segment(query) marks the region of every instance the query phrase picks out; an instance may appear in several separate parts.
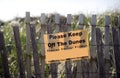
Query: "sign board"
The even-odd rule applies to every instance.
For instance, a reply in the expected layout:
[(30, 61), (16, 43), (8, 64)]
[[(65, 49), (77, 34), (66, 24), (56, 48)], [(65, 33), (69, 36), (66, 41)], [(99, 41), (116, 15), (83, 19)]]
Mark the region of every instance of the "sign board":
[(54, 62), (57, 61), (65, 61), (67, 59), (77, 59), (77, 58), (89, 56), (89, 45), (88, 38), (88, 34), (86, 30), (78, 30), (76, 31), (63, 32), (52, 34), (45, 34), (44, 37), (45, 49), (46, 59), (46, 63)]

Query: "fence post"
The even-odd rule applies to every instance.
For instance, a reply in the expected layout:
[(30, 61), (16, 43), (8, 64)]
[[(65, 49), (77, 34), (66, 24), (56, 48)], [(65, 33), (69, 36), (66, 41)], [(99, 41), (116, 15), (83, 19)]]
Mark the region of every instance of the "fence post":
[(111, 68), (110, 63), (110, 51), (109, 53), (110, 49), (110, 48), (109, 44), (110, 46), (109, 42), (110, 36), (109, 30), (110, 18), (111, 17), (107, 16), (105, 18), (105, 33), (104, 42), (105, 40), (104, 45), (104, 49), (105, 49), (104, 53), (105, 67), (105, 74), (106, 78), (109, 78), (110, 76), (110, 72), (109, 74), (110, 70), (110, 66)]
[(39, 60), (38, 50), (35, 38), (36, 37), (35, 34), (36, 34), (35, 31), (35, 26), (36, 25), (32, 24), (30, 26), (30, 35), (31, 33), (30, 37), (31, 35), (31, 40), (33, 52), (34, 65), (35, 73), (36, 78), (41, 78), (40, 70), (40, 66), (39, 63), (40, 65)]
[[(85, 57), (83, 57), (78, 61), (77, 66), (77, 78), (88, 78), (89, 76), (89, 68), (88, 70), (89, 66), (88, 59)], [(84, 28), (84, 15), (82, 14), (80, 14), (79, 19), (79, 25), (78, 29), (83, 30)]]
[(91, 45), (90, 49), (91, 47), (90, 52), (90, 58), (91, 56), (89, 67), (90, 65), (89, 69), (90, 67), (89, 71), (90, 70), (89, 72), (91, 73), (89, 75), (91, 76), (88, 78), (98, 78), (97, 65), (96, 58), (97, 60), (96, 55), (96, 15), (92, 15), (91, 26), (92, 24), (91, 37), (91, 42), (90, 47)]
[(119, 40), (118, 38), (119, 42), (119, 50), (120, 48), (120, 15), (118, 18), (118, 27), (119, 29), (118, 34)]
[(120, 52), (118, 38), (118, 32), (116, 28), (114, 27), (112, 27), (113, 40), (114, 46), (114, 52), (115, 58), (116, 72), (116, 77), (119, 78), (120, 78), (120, 61), (119, 63), (120, 59)]
[[(65, 64), (65, 68), (66, 72), (65, 70), (66, 74), (65, 72), (65, 78), (72, 78), (72, 69), (71, 71), (72, 67), (71, 62), (69, 58), (68, 60), (66, 60)], [(67, 32), (71, 30), (71, 22), (72, 18), (71, 14), (68, 14), (67, 17), (67, 25), (64, 26), (64, 28), (61, 28), (65, 31), (63, 32)]]
[(96, 56), (96, 23), (97, 19), (96, 21), (96, 15), (92, 15), (91, 25), (92, 25), (91, 40), (91, 53), (90, 51), (91, 58), (95, 58)]
[(102, 34), (100, 30), (100, 28), (96, 28), (96, 35), (97, 49), (97, 56), (98, 62), (99, 74), (99, 78), (105, 78), (105, 73), (104, 66), (103, 53), (103, 47), (102, 38)]
[(45, 76), (45, 53), (44, 40), (44, 35), (46, 31), (46, 24), (45, 26), (46, 17), (44, 13), (42, 13), (41, 16), (40, 20), (41, 22), (41, 28), (40, 33), (41, 33), (40, 37), (41, 49), (41, 78), (44, 78)]
[[(76, 78), (83, 78), (83, 74), (82, 63), (81, 58), (78, 62), (77, 60), (77, 73)], [(82, 14), (80, 14), (79, 19), (79, 24), (78, 29), (82, 30), (84, 27), (83, 23), (84, 25), (84, 15)]]
[(59, 14), (55, 14), (55, 19), (56, 27), (55, 31), (56, 29), (56, 33), (60, 31), (60, 15)]
[(5, 44), (3, 32), (0, 31), (0, 50), (2, 59), (2, 63), (4, 71), (4, 77), (6, 78), (10, 78), (10, 74), (8, 64), (7, 54)]
[(110, 18), (111, 17), (107, 16), (105, 18), (105, 36), (104, 40), (105, 38), (105, 43), (104, 48), (105, 46), (104, 58), (109, 60), (110, 59), (109, 52), (109, 36), (110, 38), (109, 34), (109, 30)]
[(22, 51), (20, 38), (19, 27), (20, 26), (13, 26), (13, 29), (15, 42), (17, 52), (18, 62), (20, 74), (20, 78), (25, 78), (25, 71), (23, 61)]
[[(56, 63), (51, 63), (50, 66), (51, 70), (50, 68), (51, 72), (51, 78), (57, 78), (58, 76), (58, 72), (57, 74), (58, 69), (57, 71), (58, 67), (58, 64)], [(59, 29), (60, 16), (59, 14), (55, 14), (55, 21), (56, 27), (55, 31), (57, 31), (55, 33), (59, 32), (60, 28)], [(49, 30), (50, 34), (54, 33), (52, 32), (50, 27), (50, 30), (50, 32)], [(49, 25), (48, 26), (52, 27), (53, 26)]]
[(30, 45), (31, 47), (30, 36), (30, 12), (26, 12), (26, 66), (27, 78), (31, 78), (32, 77), (31, 74), (31, 56), (32, 58), (31, 54), (31, 50)]

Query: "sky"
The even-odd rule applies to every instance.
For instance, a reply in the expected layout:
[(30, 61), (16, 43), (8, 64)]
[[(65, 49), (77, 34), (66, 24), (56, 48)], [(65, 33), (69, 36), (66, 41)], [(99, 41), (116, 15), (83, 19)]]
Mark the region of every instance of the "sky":
[(1, 20), (5, 21), (10, 20), (16, 17), (25, 17), (25, 13), (28, 12), (30, 12), (31, 16), (40, 16), (42, 12), (43, 13), (59, 13), (63, 15), (71, 14), (88, 13), (95, 14), (103, 12), (107, 10), (114, 10), (114, 9), (119, 7), (120, 9), (120, 0), (0, 0), (0, 20)]

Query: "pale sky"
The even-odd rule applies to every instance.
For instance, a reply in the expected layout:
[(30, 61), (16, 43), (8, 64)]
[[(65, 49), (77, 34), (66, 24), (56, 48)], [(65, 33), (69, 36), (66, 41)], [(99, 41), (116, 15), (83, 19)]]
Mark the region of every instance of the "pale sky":
[(42, 12), (43, 13), (55, 13), (55, 12), (59, 13), (63, 15), (70, 14), (86, 13), (90, 13), (94, 14), (106, 11), (107, 10), (113, 10), (117, 7), (119, 7), (120, 9), (120, 0), (0, 0), (0, 19), (5, 21), (8, 20), (13, 19), (13, 18), (18, 16), (19, 17), (23, 17), (25, 16), (25, 12), (28, 11), (31, 13), (31, 16), (40, 16)]

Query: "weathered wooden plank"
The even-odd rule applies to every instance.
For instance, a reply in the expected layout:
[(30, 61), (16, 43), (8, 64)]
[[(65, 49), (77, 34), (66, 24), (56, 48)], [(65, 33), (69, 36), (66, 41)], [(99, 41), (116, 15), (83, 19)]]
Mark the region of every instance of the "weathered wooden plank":
[(79, 19), (79, 24), (78, 29), (82, 30), (83, 28), (84, 30), (84, 15), (82, 14), (80, 14)]
[(120, 15), (118, 18), (118, 31), (119, 29), (118, 34), (118, 36), (119, 40), (118, 38), (119, 42), (119, 50), (120, 48)]
[[(72, 69), (71, 71), (72, 67), (70, 60), (68, 59), (65, 63), (65, 70), (66, 74), (65, 72), (65, 78), (72, 78)], [(64, 32), (67, 32), (71, 30), (71, 22), (72, 18), (71, 14), (68, 14), (67, 17), (67, 25), (63, 26), (65, 27), (61, 29), (64, 29)]]
[(59, 32), (60, 28), (60, 15), (59, 14), (55, 14), (55, 20), (56, 26), (55, 33)]
[[(120, 50), (120, 15), (118, 18), (118, 35), (119, 47), (119, 52)], [(120, 71), (119, 72), (120, 74)]]
[(30, 35), (30, 12), (26, 12), (26, 66), (27, 78), (31, 78), (32, 77), (31, 74), (31, 50), (30, 46), (31, 48)]
[(40, 36), (41, 50), (41, 78), (44, 78), (45, 76), (45, 48), (43, 42), (44, 44), (44, 35), (46, 31), (46, 24), (45, 26), (46, 17), (44, 13), (41, 14), (41, 20), (40, 18), (41, 24), (41, 28), (40, 33), (41, 35)]
[[(88, 70), (89, 66), (89, 63), (88, 58), (84, 57), (82, 58), (81, 58), (80, 62), (81, 60), (80, 64), (81, 62), (81, 68), (82, 70), (80, 71), (84, 73), (82, 74), (81, 74), (83, 78), (89, 78), (89, 68)], [(84, 29), (84, 15), (82, 13), (79, 18), (79, 29)]]
[(97, 56), (98, 64), (99, 72), (98, 70), (99, 74), (99, 78), (105, 78), (105, 74), (104, 65), (103, 52), (103, 47), (102, 38), (102, 34), (100, 30), (100, 28), (96, 28), (96, 35), (97, 49)]
[[(51, 63), (50, 66), (51, 70), (50, 68), (51, 73), (51, 77), (53, 78), (57, 78), (58, 76), (58, 71), (57, 73), (58, 69), (58, 64), (56, 63)], [(55, 33), (59, 32), (60, 28), (59, 29), (60, 16), (59, 14), (55, 14), (55, 19), (56, 27), (55, 31), (57, 31)], [(51, 28), (50, 27), (50, 30), (48, 31), (51, 35), (53, 32)], [(51, 27), (53, 26), (48, 25)]]
[(4, 71), (4, 77), (6, 78), (10, 78), (10, 74), (8, 64), (7, 54), (5, 44), (4, 36), (3, 32), (0, 31), (0, 50), (2, 59), (2, 63)]
[(105, 74), (106, 78), (109, 78), (111, 73), (109, 73), (110, 71), (110, 66), (111, 68), (110, 61), (110, 51), (109, 53), (110, 49), (110, 45), (109, 47), (110, 43), (109, 45), (110, 41), (109, 42), (110, 38), (110, 30), (109, 26), (110, 22), (110, 18), (111, 17), (107, 16), (105, 18), (105, 30), (104, 43), (104, 58), (105, 62), (104, 60), (105, 64)]
[(120, 50), (118, 44), (119, 46), (118, 37), (118, 30), (114, 27), (112, 27), (113, 40), (114, 48), (115, 61), (116, 69), (116, 77), (119, 78), (120, 78), (120, 61), (119, 63), (120, 59)]
[(65, 31), (64, 32), (70, 31), (71, 29), (72, 16), (73, 15), (69, 14), (67, 16), (67, 26)]
[(120, 27), (120, 16), (118, 16), (118, 24)]
[(89, 69), (90, 75), (89, 73), (89, 78), (98, 78), (97, 66), (96, 57), (96, 15), (92, 15), (92, 22), (91, 23), (92, 27), (91, 34), (91, 38), (90, 51), (90, 55), (91, 59), (90, 57), (90, 62), (89, 67), (90, 65)]
[(104, 49), (105, 47), (104, 58), (106, 59), (110, 59), (109, 52), (109, 37), (110, 39), (109, 30), (110, 18), (111, 17), (107, 16), (105, 18), (105, 36), (104, 41), (105, 39)]
[(25, 70), (24, 66), (23, 61), (22, 51), (20, 38), (19, 27), (18, 26), (14, 26), (13, 29), (15, 42), (17, 53), (18, 62), (20, 74), (20, 78), (25, 78)]
[(65, 66), (65, 70), (66, 74), (65, 72), (65, 78), (72, 78), (72, 69), (71, 71), (72, 66), (69, 58), (67, 61), (66, 59)]
[(57, 78), (58, 76), (58, 71), (57, 73), (58, 65), (57, 63), (51, 63), (50, 65), (51, 77), (52, 78)]
[[(89, 66), (89, 63), (87, 58), (85, 57), (86, 58), (81, 58), (78, 62), (80, 63), (77, 63), (77, 78), (88, 78), (89, 76), (89, 68), (88, 70)], [(79, 25), (78, 29), (82, 30), (83, 28), (84, 30), (84, 15), (82, 14), (80, 14), (79, 19)]]
[(96, 23), (97, 19), (96, 21), (96, 15), (92, 15), (92, 21), (91, 19), (92, 23), (91, 21), (92, 28), (91, 33), (91, 53), (90, 51), (91, 58), (95, 58), (96, 56)]
[(82, 75), (83, 78), (89, 78), (89, 62), (88, 58), (84, 57), (86, 58), (82, 58), (81, 61), (81, 66), (83, 74)]
[(36, 25), (32, 24), (30, 26), (30, 35), (31, 33), (30, 37), (31, 35), (31, 40), (33, 52), (33, 56), (34, 64), (35, 74), (36, 78), (41, 78), (40, 70), (40, 66), (39, 63), (40, 65), (39, 60), (38, 50), (35, 38), (36, 37), (35, 33), (36, 35), (35, 30), (35, 26)]
[[(83, 78), (83, 73), (82, 64), (82, 60), (78, 60), (80, 61), (76, 61), (78, 62), (77, 65), (77, 74), (76, 78)], [(78, 29), (82, 30), (84, 26), (83, 23), (84, 25), (84, 15), (82, 14), (80, 14), (79, 19), (79, 24)]]

